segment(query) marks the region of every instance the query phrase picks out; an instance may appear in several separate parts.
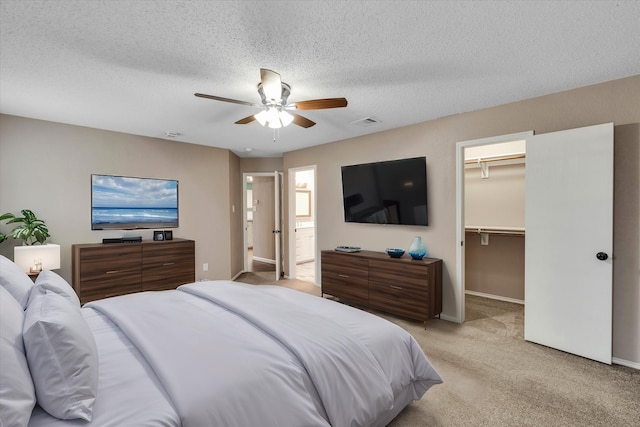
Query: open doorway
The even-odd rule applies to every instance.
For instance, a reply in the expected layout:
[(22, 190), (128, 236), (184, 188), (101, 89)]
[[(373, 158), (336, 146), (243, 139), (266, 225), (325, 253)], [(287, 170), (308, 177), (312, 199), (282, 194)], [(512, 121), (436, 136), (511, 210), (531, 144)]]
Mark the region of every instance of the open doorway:
[(280, 173), (243, 173), (244, 251), (244, 271), (255, 273), (271, 280), (278, 280), (281, 270), (281, 247), (280, 240), (282, 236), (280, 232), (282, 222), (281, 213), (281, 196)]
[[(534, 133), (524, 132), (457, 143), (457, 184), (456, 188), (457, 208), (457, 236), (460, 243), (457, 247), (457, 267), (458, 285), (455, 290), (457, 307), (455, 318), (447, 319), (461, 323), (465, 321), (465, 295), (468, 293), (516, 302), (521, 299), (517, 296), (524, 288), (524, 253), (524, 245), (520, 251), (514, 251), (524, 240), (524, 206), (518, 206), (524, 199), (524, 140)], [(499, 259), (504, 252), (514, 256), (521, 256), (515, 264), (506, 264)], [(474, 186), (467, 194), (465, 185)], [(509, 181), (515, 175), (521, 178)], [(467, 284), (468, 278), (475, 282)], [(491, 201), (486, 195), (491, 193)], [(488, 181), (493, 175), (494, 181)], [(518, 235), (523, 241), (518, 241)]]
[(289, 239), (289, 277), (313, 283), (317, 277), (316, 246), (316, 166), (311, 166), (289, 169), (289, 198), (290, 202), (289, 219), (290, 228)]
[(464, 210), (465, 244), (465, 296), (472, 295), (520, 304), (524, 304), (525, 217), (525, 200), (526, 190), (525, 181), (526, 145), (525, 140), (515, 140), (465, 148)]

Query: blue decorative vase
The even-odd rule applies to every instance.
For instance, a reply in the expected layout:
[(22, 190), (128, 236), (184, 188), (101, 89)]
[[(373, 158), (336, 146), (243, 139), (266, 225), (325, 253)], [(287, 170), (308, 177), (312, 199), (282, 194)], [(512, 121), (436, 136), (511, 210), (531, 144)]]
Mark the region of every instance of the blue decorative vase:
[(426, 254), (426, 248), (422, 243), (421, 237), (417, 236), (413, 241), (410, 246), (409, 249), (409, 255), (414, 259), (421, 260)]

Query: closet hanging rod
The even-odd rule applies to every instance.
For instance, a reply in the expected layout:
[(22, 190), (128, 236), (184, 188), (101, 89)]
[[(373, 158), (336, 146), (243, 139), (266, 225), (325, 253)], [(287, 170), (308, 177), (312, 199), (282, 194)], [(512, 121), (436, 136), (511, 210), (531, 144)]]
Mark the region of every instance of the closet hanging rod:
[(522, 159), (526, 158), (526, 154), (522, 153), (523, 154), (517, 154), (498, 156), (492, 156), (483, 158), (479, 158), (467, 160), (465, 160), (465, 164), (475, 164), (485, 162), (490, 162), (510, 160)]
[(486, 227), (468, 226), (464, 228), (466, 232), (473, 232), (479, 234), (483, 233), (490, 234), (504, 235), (521, 236), (525, 235), (525, 228), (510, 228), (506, 227), (502, 228), (498, 227)]

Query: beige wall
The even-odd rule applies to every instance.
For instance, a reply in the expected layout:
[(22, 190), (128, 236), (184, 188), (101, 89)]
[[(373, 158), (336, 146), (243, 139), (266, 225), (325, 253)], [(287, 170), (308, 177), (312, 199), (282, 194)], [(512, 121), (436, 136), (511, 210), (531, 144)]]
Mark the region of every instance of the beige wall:
[(480, 168), (465, 168), (465, 225), (470, 226), (499, 227), (518, 227), (523, 228), (525, 224), (525, 164), (519, 164), (498, 166), (494, 165), (489, 165), (489, 178), (481, 179)]
[[(152, 239), (152, 230), (120, 231), (91, 231), (90, 216), (90, 175), (94, 173), (175, 179), (179, 180), (179, 228), (173, 230), (174, 237), (196, 240), (196, 278), (231, 278), (231, 246), (229, 201), (232, 197), (229, 181), (232, 163), (237, 173), (238, 167), (227, 150), (196, 145), (5, 115), (0, 115), (0, 212), (18, 213), (22, 209), (31, 209), (48, 224), (51, 236), (50, 242), (61, 244), (61, 275), (71, 282), (71, 244), (101, 242), (104, 237), (141, 236), (145, 239)], [(12, 242), (4, 242), (0, 247), (1, 253), (13, 260)], [(202, 263), (210, 264), (207, 272), (202, 271)], [(0, 227), (5, 231), (11, 228), (3, 223)]]
[[(331, 249), (338, 245), (355, 245), (372, 250), (382, 250), (386, 247), (408, 248), (413, 236), (421, 235), (431, 257), (443, 258), (443, 315), (454, 317), (457, 309), (456, 244), (456, 172), (455, 159), (457, 142), (533, 130), (538, 134), (609, 122), (614, 122), (616, 184), (614, 240), (614, 336), (613, 351), (614, 357), (640, 364), (640, 301), (639, 278), (640, 266), (638, 228), (640, 213), (638, 194), (640, 161), (638, 155), (640, 112), (640, 75), (487, 109), (447, 117), (401, 128), (287, 153), (284, 157), (284, 170), (305, 165), (317, 164), (317, 187), (318, 215), (317, 222), (318, 250)], [(344, 223), (339, 166), (348, 164), (421, 156), (427, 157), (430, 226), (425, 228)]]
[(230, 269), (231, 277), (237, 276), (243, 269), (243, 259), (242, 255), (243, 247), (243, 184), (240, 171), (241, 159), (231, 152), (228, 152), (229, 158), (229, 186), (230, 192), (229, 196), (230, 200), (230, 207), (228, 206), (230, 213), (229, 241), (230, 245), (229, 251), (230, 257)]
[(240, 158), (240, 164), (241, 172), (246, 173), (268, 172), (283, 171), (283, 160), (282, 156), (277, 158)]
[(524, 236), (498, 235), (489, 235), (489, 244), (485, 246), (480, 244), (480, 234), (468, 232), (465, 239), (465, 282), (466, 290), (520, 301), (524, 301), (525, 255), (525, 240)]

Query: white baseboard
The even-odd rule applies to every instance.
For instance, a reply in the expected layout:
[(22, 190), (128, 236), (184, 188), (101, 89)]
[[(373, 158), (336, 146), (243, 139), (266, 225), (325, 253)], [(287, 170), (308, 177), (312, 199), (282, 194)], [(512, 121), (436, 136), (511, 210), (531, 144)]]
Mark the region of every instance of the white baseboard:
[(615, 364), (624, 366), (635, 369), (640, 370), (640, 363), (629, 361), (623, 359), (617, 358), (613, 357), (615, 358), (612, 358), (612, 363)]
[(524, 300), (522, 300), (506, 297), (490, 294), (467, 290), (465, 290), (465, 294), (466, 294), (487, 298), (497, 300), (524, 305)]

